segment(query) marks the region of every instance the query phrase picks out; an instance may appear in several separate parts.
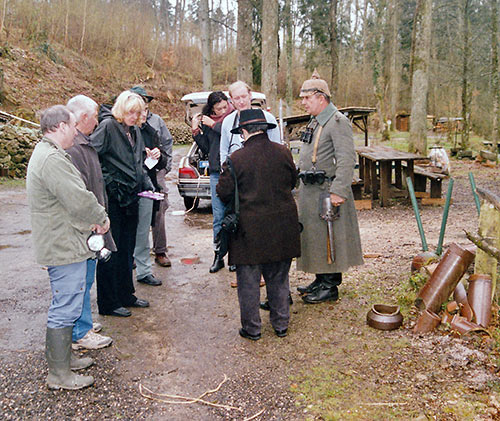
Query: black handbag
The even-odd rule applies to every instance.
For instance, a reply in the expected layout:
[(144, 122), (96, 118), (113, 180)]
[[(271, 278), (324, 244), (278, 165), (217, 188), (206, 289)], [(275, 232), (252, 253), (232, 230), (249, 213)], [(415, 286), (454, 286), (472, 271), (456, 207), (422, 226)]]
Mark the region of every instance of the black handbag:
[(225, 214), (221, 224), (221, 229), (218, 234), (217, 237), (219, 244), (219, 254), (223, 257), (227, 254), (229, 243), (229, 238), (231, 234), (235, 234), (237, 232), (239, 225), (239, 198), (237, 181), (231, 159), (228, 157), (226, 161), (229, 170), (234, 180), (234, 191), (232, 203), (226, 207)]

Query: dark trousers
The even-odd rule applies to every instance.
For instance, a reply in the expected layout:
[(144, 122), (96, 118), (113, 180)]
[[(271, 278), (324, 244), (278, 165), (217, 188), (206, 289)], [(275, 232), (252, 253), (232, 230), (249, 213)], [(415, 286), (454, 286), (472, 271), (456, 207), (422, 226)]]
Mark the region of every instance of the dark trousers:
[(322, 284), (325, 288), (334, 288), (339, 286), (342, 282), (342, 273), (332, 273), (328, 274), (317, 274), (316, 277), (321, 280)]
[(120, 207), (118, 203), (110, 198), (108, 208), (108, 213), (111, 224), (111, 232), (117, 248), (117, 252), (112, 253), (110, 260), (104, 263), (99, 262), (97, 266), (96, 278), (97, 292), (97, 301), (100, 314), (108, 314), (120, 307), (132, 305), (137, 299), (134, 295), (135, 289), (134, 290), (132, 268), (138, 218), (138, 213), (137, 203), (126, 207)]
[(271, 324), (275, 330), (282, 330), (288, 328), (290, 315), (289, 306), (289, 280), (288, 275), (291, 263), (291, 259), (283, 261), (265, 264), (253, 265), (237, 265), (237, 270), (238, 296), (240, 308), (240, 315), (242, 327), (251, 335), (256, 335), (260, 333), (261, 329), (261, 322), (259, 310), (260, 296), (260, 280), (262, 275), (266, 283), (267, 296), (270, 307), (270, 320)]
[(153, 250), (155, 254), (167, 254), (167, 241), (165, 225), (165, 213), (169, 206), (168, 197), (168, 191), (165, 180), (166, 173), (167, 172), (163, 169), (157, 172), (157, 182), (162, 188), (165, 195), (165, 199), (159, 203), (159, 208), (153, 215), (154, 221), (152, 229), (153, 245)]

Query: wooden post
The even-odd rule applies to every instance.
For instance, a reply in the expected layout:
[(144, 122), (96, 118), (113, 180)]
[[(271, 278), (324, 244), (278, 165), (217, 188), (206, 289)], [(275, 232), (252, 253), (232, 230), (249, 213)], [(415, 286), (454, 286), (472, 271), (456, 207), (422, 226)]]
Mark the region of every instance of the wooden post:
[[(500, 248), (500, 211), (492, 204), (483, 199), (481, 207), (479, 222), (479, 236), (484, 239), (487, 239), (495, 248)], [(492, 299), (495, 295), (497, 276), (497, 260), (478, 247), (476, 254), (475, 261), (475, 267), (474, 272), (477, 273), (490, 275), (492, 280)]]

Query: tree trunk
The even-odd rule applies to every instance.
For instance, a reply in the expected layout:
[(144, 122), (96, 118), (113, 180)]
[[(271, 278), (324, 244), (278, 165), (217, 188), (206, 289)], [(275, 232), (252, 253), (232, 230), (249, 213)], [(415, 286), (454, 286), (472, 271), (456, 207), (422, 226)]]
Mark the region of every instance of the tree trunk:
[(2, 12), (2, 16), (0, 22), (0, 39), (3, 39), (3, 33), (4, 29), (6, 12), (7, 4), (7, 0), (4, 0), (3, 3)]
[(495, 152), (498, 162), (498, 151), (497, 146), (499, 138), (499, 129), (498, 125), (499, 119), (499, 105), (500, 101), (498, 63), (498, 0), (491, 0), (491, 40), (492, 44), (491, 81), (491, 90), (493, 94), (492, 127), (491, 142), (492, 140), (492, 151)]
[(462, 68), (462, 91), (461, 95), (462, 117), (463, 127), (461, 143), (461, 149), (466, 151), (469, 147), (469, 117), (470, 111), (469, 106), (470, 102), (469, 83), (469, 74), (468, 63), (470, 55), (469, 30), (469, 16), (470, 0), (464, 0), (462, 27), (463, 47), (463, 52), (462, 57), (463, 61)]
[(339, 59), (338, 47), (337, 32), (337, 14), (338, 0), (331, 0), (330, 9), (330, 44), (331, 66), (331, 81), (330, 86), (333, 92), (337, 92), (338, 90)]
[(391, 19), (390, 26), (391, 24), (390, 55), (390, 112), (389, 112), (391, 123), (390, 128), (393, 132), (395, 128), (396, 117), (397, 111), (399, 83), (398, 59), (399, 45), (398, 36), (399, 14), (398, 0), (391, 0)]
[(199, 18), (201, 23), (201, 33), (202, 55), (203, 88), (204, 91), (208, 91), (212, 89), (212, 80), (211, 57), (211, 41), (210, 26), (209, 17), (208, 0), (200, 0), (200, 14)]
[(238, 29), (237, 36), (237, 51), (238, 57), (237, 78), (244, 81), (249, 84), (252, 82), (252, 26), (251, 28), (252, 20), (252, 5), (250, 0), (238, 0), (238, 12), (237, 25)]
[(381, 134), (382, 141), (386, 141), (390, 139), (390, 135), (387, 124), (386, 115), (386, 105), (385, 94), (386, 82), (384, 68), (384, 39), (387, 4), (384, 0), (377, 0), (373, 5), (375, 12), (375, 25), (374, 41), (375, 47), (373, 66), (373, 73), (374, 91), (376, 102), (377, 113), (379, 117), (380, 125), (379, 129)]
[(84, 5), (83, 17), (82, 22), (82, 31), (80, 43), (80, 52), (83, 52), (84, 42), (86, 27), (87, 7), (87, 0), (85, 0)]
[(292, 74), (293, 66), (293, 30), (292, 26), (291, 5), (291, 0), (285, 0), (285, 6), (283, 11), (286, 36), (285, 41), (286, 60), (287, 64), (286, 73), (286, 115), (292, 115), (293, 93), (293, 72)]
[(160, 7), (160, 16), (159, 20), (160, 22), (160, 26), (165, 35), (165, 47), (168, 48), (170, 44), (170, 30), (169, 7), (169, 1), (167, 0), (161, 0)]
[(420, 154), (427, 157), (427, 113), (428, 75), (430, 55), (432, 14), (432, 0), (418, 0), (417, 11), (414, 22), (415, 28), (415, 44), (412, 48), (414, 55), (412, 60), (413, 65), (411, 105), (410, 127), (409, 150)]
[(69, 13), (70, 9), (69, 0), (66, 0), (66, 6), (65, 23), (64, 40), (64, 44), (67, 48), (68, 46), (68, 38), (69, 20)]
[(262, 25), (262, 89), (267, 98), (267, 104), (273, 113), (277, 113), (277, 85), (278, 63), (278, 13), (279, 7), (278, 0), (266, 0), (263, 2)]

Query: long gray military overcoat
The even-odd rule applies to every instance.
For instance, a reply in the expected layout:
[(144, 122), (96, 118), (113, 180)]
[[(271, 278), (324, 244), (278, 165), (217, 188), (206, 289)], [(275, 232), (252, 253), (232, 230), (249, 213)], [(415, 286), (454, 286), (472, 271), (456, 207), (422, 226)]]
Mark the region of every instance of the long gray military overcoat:
[[(352, 134), (352, 128), (349, 120), (330, 103), (316, 118), (323, 127), (318, 146), (316, 169), (325, 171), (328, 177), (335, 176), (334, 180), (320, 185), (304, 184), (300, 181), (298, 206), (299, 214), (299, 220), (303, 227), (301, 235), (301, 256), (297, 261), (297, 269), (308, 273), (333, 273), (346, 271), (349, 267), (363, 264), (363, 260), (358, 223), (351, 186), (356, 158)], [(335, 193), (347, 200), (340, 206), (340, 216), (334, 223), (335, 260), (333, 264), (328, 264), (327, 257), (327, 224), (319, 215), (319, 201), (321, 192)], [(315, 135), (319, 129), (318, 125), (313, 135), (313, 140), (310, 144), (304, 143), (301, 146), (299, 164), (300, 171), (310, 170), (312, 166), (312, 160)]]

